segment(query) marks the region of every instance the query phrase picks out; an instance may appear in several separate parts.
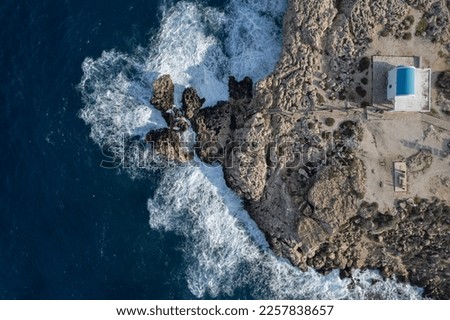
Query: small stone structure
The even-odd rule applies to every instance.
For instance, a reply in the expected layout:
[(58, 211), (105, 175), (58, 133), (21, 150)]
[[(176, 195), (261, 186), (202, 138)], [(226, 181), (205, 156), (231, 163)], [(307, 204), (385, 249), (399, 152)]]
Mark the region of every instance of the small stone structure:
[(406, 192), (407, 190), (407, 167), (405, 162), (394, 162), (394, 174), (393, 172), (394, 178), (394, 191), (397, 192)]

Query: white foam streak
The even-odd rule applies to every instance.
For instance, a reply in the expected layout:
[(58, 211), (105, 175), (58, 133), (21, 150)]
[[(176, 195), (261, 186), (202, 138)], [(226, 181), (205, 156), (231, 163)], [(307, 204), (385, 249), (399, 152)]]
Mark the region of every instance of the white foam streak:
[(154, 197), (147, 202), (150, 215), (150, 224), (152, 228), (174, 231), (186, 239), (183, 251), (186, 261), (189, 288), (198, 298), (207, 295), (231, 294), (237, 289), (250, 286), (254, 297), (269, 299), (351, 299), (374, 298), (390, 299), (405, 298), (420, 298), (420, 291), (410, 286), (399, 284), (392, 280), (383, 280), (376, 271), (355, 271), (352, 279), (340, 279), (338, 270), (324, 276), (311, 269), (306, 272), (302, 272), (283, 259), (275, 257), (268, 247), (262, 235), (243, 208), (240, 201), (225, 185), (221, 167), (209, 167), (198, 162), (198, 166), (193, 166), (175, 169), (167, 172)]
[(85, 106), (81, 111), (80, 115), (86, 123), (91, 125), (91, 138), (101, 146), (108, 145), (122, 146), (124, 134), (129, 135), (142, 135), (150, 130), (163, 127), (165, 123), (160, 113), (151, 106), (149, 102), (151, 92), (147, 79), (148, 75), (144, 74), (142, 65), (136, 58), (112, 51), (103, 53), (99, 59), (95, 60), (88, 58), (82, 63), (83, 77), (80, 86)]
[(223, 27), (225, 20), (225, 15), (217, 10), (186, 2), (178, 2), (175, 7), (168, 11), (162, 21), (162, 27), (155, 44), (152, 58), (148, 60), (147, 69), (163, 74), (170, 74), (177, 88), (176, 92), (177, 104), (181, 98), (181, 91), (183, 87), (192, 86), (196, 87), (200, 95), (206, 98), (206, 104), (212, 104), (219, 100), (227, 100), (227, 87), (224, 81), (224, 73), (227, 66), (227, 61), (221, 49), (219, 40), (213, 35)]
[[(172, 6), (173, 1), (167, 0), (161, 3), (162, 22), (160, 31), (153, 39), (149, 50), (141, 50), (132, 56), (114, 51), (105, 52), (97, 59), (87, 58), (82, 65), (83, 75), (80, 86), (85, 106), (80, 113), (81, 118), (91, 126), (91, 138), (101, 146), (106, 144), (115, 146), (119, 152), (123, 149), (123, 134), (143, 136), (148, 130), (164, 127), (165, 123), (160, 113), (149, 103), (152, 93), (152, 83), (160, 74), (170, 74), (176, 86), (176, 105), (180, 104), (181, 91), (187, 86), (194, 86), (209, 105), (228, 98), (227, 86), (228, 76), (233, 75), (242, 78), (247, 75), (257, 81), (268, 75), (274, 68), (281, 49), (280, 26), (282, 14), (286, 8), (286, 0), (230, 0), (225, 11), (207, 7), (198, 3), (181, 1)], [(151, 228), (176, 232), (184, 237), (183, 255), (185, 259), (189, 290), (198, 297), (232, 294), (236, 289), (249, 288), (254, 298), (312, 299), (317, 298), (419, 298), (419, 293), (414, 288), (396, 283), (390, 280), (384, 282), (376, 272), (355, 272), (353, 288), (349, 279), (342, 280), (336, 271), (324, 277), (313, 270), (305, 272), (293, 267), (283, 259), (275, 257), (268, 247), (264, 237), (242, 206), (240, 199), (225, 186), (221, 167), (208, 167), (197, 160), (195, 164), (167, 169), (154, 197), (148, 201)], [(142, 171), (137, 166), (129, 170), (132, 176)]]
[(280, 19), (286, 7), (286, 1), (251, 1), (253, 0), (241, 1), (235, 0), (230, 3), (231, 20), (234, 22), (227, 25), (228, 38), (225, 40), (227, 53), (230, 57), (230, 72), (238, 78), (242, 78), (248, 75), (253, 75), (254, 80), (260, 80), (271, 72), (274, 68), (281, 51), (279, 29)]
[(285, 0), (270, 1), (232, 0), (225, 11), (191, 2), (181, 1), (169, 8), (173, 1), (164, 1), (161, 5), (162, 19), (160, 32), (153, 39), (148, 51), (141, 50), (135, 55), (128, 55), (114, 51), (105, 52), (97, 59), (87, 58), (82, 65), (83, 77), (80, 86), (85, 106), (79, 115), (91, 126), (91, 138), (100, 145), (108, 144), (122, 146), (122, 134), (143, 135), (151, 129), (164, 127), (165, 123), (161, 116), (150, 104), (152, 82), (161, 74), (170, 74), (175, 84), (175, 104), (179, 106), (183, 89), (188, 86), (195, 87), (201, 96), (206, 99), (205, 106), (212, 106), (218, 101), (228, 99), (228, 76), (233, 75), (239, 78), (250, 76), (257, 82), (273, 70), (281, 49), (281, 36), (279, 23), (286, 4)]

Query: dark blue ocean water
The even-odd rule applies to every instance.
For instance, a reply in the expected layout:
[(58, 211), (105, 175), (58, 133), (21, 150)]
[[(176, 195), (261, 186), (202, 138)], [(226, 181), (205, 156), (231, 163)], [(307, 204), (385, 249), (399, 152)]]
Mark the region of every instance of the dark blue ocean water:
[(89, 138), (89, 128), (77, 115), (83, 106), (77, 86), (82, 76), (81, 64), (86, 57), (96, 58), (105, 50), (117, 49), (122, 52), (132, 52), (138, 45), (145, 46), (159, 25), (160, 17), (158, 0), (70, 0), (65, 1), (3, 0), (0, 4), (0, 72), (0, 141), (1, 145), (0, 166), (1, 170), (0, 191), (0, 298), (17, 299), (93, 298), (110, 299), (165, 299), (193, 297), (186, 287), (182, 262), (177, 247), (179, 240), (175, 235), (151, 230), (148, 223), (147, 201), (159, 179), (155, 173), (149, 179), (133, 181), (126, 175), (100, 168), (101, 154), (98, 147)]
[[(99, 167), (103, 159), (99, 145), (105, 141), (114, 141), (122, 133), (151, 124), (157, 117), (148, 104), (152, 82), (145, 77), (161, 72), (172, 74), (178, 89), (191, 84), (210, 102), (227, 98), (227, 75), (250, 76), (255, 80), (262, 79), (273, 70), (281, 50), (281, 19), (286, 7), (286, 0), (219, 0), (181, 2), (168, 0), (41, 0), (1, 0), (0, 5), (0, 143), (0, 299), (191, 299), (196, 298), (360, 299), (371, 295), (390, 299), (419, 297), (421, 291), (392, 281), (383, 281), (377, 272), (356, 270), (355, 276), (360, 286), (352, 290), (349, 279), (340, 280), (338, 271), (322, 276), (311, 270), (303, 272), (273, 255), (261, 233), (245, 211), (239, 199), (226, 187), (220, 168), (195, 167), (194, 163), (160, 173), (145, 173), (145, 178), (133, 179), (129, 173)], [(164, 14), (162, 8), (172, 8)]]

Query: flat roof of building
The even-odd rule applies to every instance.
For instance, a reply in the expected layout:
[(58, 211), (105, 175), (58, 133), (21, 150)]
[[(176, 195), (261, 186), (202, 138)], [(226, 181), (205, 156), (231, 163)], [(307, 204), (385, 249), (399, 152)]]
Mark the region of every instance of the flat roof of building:
[(415, 69), (415, 95), (401, 95), (395, 97), (394, 106), (394, 111), (412, 111), (425, 112), (430, 110), (430, 101), (431, 79), (431, 69)]

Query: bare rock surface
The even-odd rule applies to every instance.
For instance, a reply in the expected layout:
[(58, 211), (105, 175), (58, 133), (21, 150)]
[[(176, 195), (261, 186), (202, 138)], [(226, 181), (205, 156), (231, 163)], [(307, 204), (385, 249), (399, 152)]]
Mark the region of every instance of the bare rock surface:
[(328, 233), (332, 234), (351, 218), (356, 216), (357, 210), (359, 206), (359, 200), (363, 197), (365, 190), (365, 173), (362, 161), (358, 160), (354, 160), (351, 166), (343, 167), (336, 167), (332, 166), (326, 167), (321, 171), (308, 194), (308, 201), (314, 209), (314, 213), (311, 216), (315, 221), (320, 223)]
[(187, 119), (193, 119), (194, 117), (200, 109), (205, 101), (205, 99), (199, 97), (195, 89), (193, 88), (187, 88), (183, 91), (182, 98), (182, 103), (185, 114)]
[[(153, 130), (147, 133), (145, 137), (145, 141), (151, 144), (152, 150), (158, 155), (163, 157), (163, 161), (177, 162), (177, 163), (189, 161), (193, 158), (193, 151), (188, 149), (182, 137), (183, 132), (189, 128), (189, 124), (183, 112), (174, 106), (174, 85), (169, 75), (163, 75), (153, 83), (153, 96), (150, 101), (162, 114), (168, 127), (163, 129)], [(191, 96), (189, 104), (193, 107), (196, 101), (200, 104), (193, 109), (201, 108), (202, 100), (194, 101), (194, 98), (197, 97), (195, 90), (189, 88), (184, 91), (193, 91), (192, 95), (185, 94)]]
[(151, 102), (156, 108), (162, 112), (166, 112), (172, 108), (174, 104), (174, 85), (169, 75), (164, 75), (159, 78), (153, 83), (153, 96)]
[(165, 157), (166, 160), (176, 162), (185, 162), (191, 160), (193, 157), (193, 152), (183, 145), (182, 140), (179, 133), (169, 128), (164, 128), (162, 129), (154, 130), (148, 133), (145, 138), (146, 141), (152, 143), (153, 150), (159, 155)]
[[(382, 46), (384, 41), (409, 41), (410, 37), (427, 41), (425, 45), (441, 50), (443, 56), (449, 53), (449, 2), (442, 0), (339, 0), (290, 0), (283, 27), (283, 50), (276, 70), (254, 87), (251, 78), (229, 79), (229, 99), (209, 108), (202, 108), (204, 100), (191, 87), (183, 92), (181, 111), (173, 107), (173, 84), (167, 75), (155, 81), (152, 104), (163, 113), (169, 128), (147, 134), (147, 141), (155, 141), (157, 151), (168, 158), (186, 161), (192, 158), (192, 151), (185, 151), (180, 134), (191, 127), (196, 134), (195, 153), (205, 162), (222, 164), (227, 185), (243, 198), (247, 210), (263, 232), (275, 253), (286, 258), (301, 269), (312, 267), (325, 273), (337, 268), (347, 277), (352, 269), (380, 269), (383, 275), (423, 287), (427, 297), (450, 299), (449, 251), (450, 245), (450, 208), (446, 202), (435, 197), (426, 199), (412, 196), (396, 195), (389, 208), (381, 208), (376, 200), (367, 201), (367, 189), (384, 188), (386, 179), (372, 183), (379, 170), (385, 170), (396, 158), (367, 158), (367, 154), (397, 153), (385, 142), (386, 138), (374, 122), (369, 126), (366, 118), (361, 115), (369, 102), (371, 61), (367, 53), (373, 41)], [(445, 152), (434, 152), (421, 148), (411, 151), (404, 159), (416, 177), (438, 167), (442, 185), (436, 194), (448, 194)], [(438, 78), (437, 86), (444, 94), (448, 94), (449, 75), (445, 73)], [(414, 142), (404, 140), (403, 144), (417, 146), (421, 136)], [(445, 146), (447, 139), (438, 143)]]
[(197, 134), (197, 152), (201, 159), (209, 163), (217, 162), (223, 165), (227, 184), (247, 200), (256, 200), (260, 198), (263, 192), (265, 184), (266, 168), (265, 153), (266, 139), (270, 132), (268, 121), (259, 113), (255, 109), (251, 103), (253, 92), (252, 80), (247, 77), (239, 82), (234, 77), (230, 77), (229, 86), (230, 102), (220, 102), (214, 107), (201, 109), (194, 121), (194, 127)]

